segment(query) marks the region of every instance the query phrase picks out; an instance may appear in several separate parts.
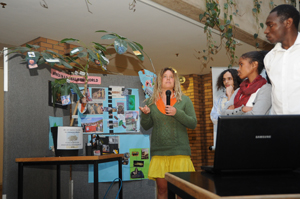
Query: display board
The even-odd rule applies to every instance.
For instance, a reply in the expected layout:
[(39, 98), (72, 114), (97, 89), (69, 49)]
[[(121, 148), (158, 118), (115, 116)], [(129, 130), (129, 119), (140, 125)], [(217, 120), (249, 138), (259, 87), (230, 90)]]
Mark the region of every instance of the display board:
[[(23, 63), (20, 56), (10, 56), (8, 63), (8, 91), (4, 93), (4, 154), (3, 177), (3, 193), (8, 198), (17, 198), (16, 186), (18, 177), (18, 166), (14, 158), (54, 156), (54, 152), (49, 149), (49, 135), (50, 117), (59, 117), (60, 121), (55, 124), (62, 124), (67, 127), (70, 123), (70, 111), (69, 106), (65, 108), (58, 106), (54, 108), (48, 104), (49, 95), (48, 82), (54, 80), (51, 76), (51, 69), (49, 65), (44, 64), (35, 69), (28, 70), (26, 63)], [(56, 198), (56, 171), (55, 166), (27, 168), (24, 172), (24, 198), (47, 198), (52, 199)], [(139, 105), (144, 105), (145, 96), (142, 90), (140, 80), (138, 76), (89, 74), (91, 75), (101, 77), (101, 85), (90, 85), (90, 89), (102, 87), (107, 89), (111, 86), (123, 86), (126, 88), (137, 89)], [(72, 165), (73, 194), (75, 198), (93, 198), (93, 184), (89, 182), (89, 167), (85, 165)], [(147, 179), (141, 180), (134, 179), (129, 182), (124, 181), (123, 184), (124, 189), (123, 198), (155, 198), (155, 182)], [(139, 131), (133, 132), (125, 132), (103, 133), (107, 136), (118, 136), (120, 141), (119, 146), (120, 152), (125, 151), (129, 153), (131, 149), (137, 150), (142, 150), (150, 147), (146, 145), (133, 145), (131, 148), (123, 144), (123, 140), (129, 144), (132, 142), (130, 137), (124, 139), (122, 136), (129, 133), (149, 140), (149, 135), (152, 130), (146, 131), (140, 127)], [(61, 198), (69, 198), (70, 165), (61, 166)], [(110, 182), (103, 182), (98, 184), (99, 188), (99, 198), (103, 198), (106, 191), (110, 185)], [(129, 181), (131, 169), (136, 170), (130, 167), (131, 162), (129, 161), (128, 172), (123, 168), (123, 174), (124, 180), (127, 174)], [(83, 140), (84, 144), (88, 142), (91, 134), (83, 135)], [(113, 186), (111, 192), (112, 196), (118, 192), (118, 186)], [(84, 149), (79, 151), (79, 155), (85, 155), (85, 146)], [(99, 167), (99, 177), (102, 178), (103, 170)], [(111, 176), (107, 181), (113, 180), (114, 176)], [(141, 162), (136, 162), (135, 165), (139, 166)], [(76, 104), (72, 104), (73, 109)], [(141, 167), (137, 167), (139, 172)], [(113, 142), (117, 141), (113, 138)]]

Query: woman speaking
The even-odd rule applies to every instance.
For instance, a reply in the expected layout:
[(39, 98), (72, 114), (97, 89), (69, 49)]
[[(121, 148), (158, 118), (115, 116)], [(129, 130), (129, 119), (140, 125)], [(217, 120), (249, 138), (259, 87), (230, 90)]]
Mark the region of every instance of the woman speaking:
[[(142, 111), (141, 118), (141, 126), (146, 130), (152, 128), (151, 143), (150, 154), (151, 152), (151, 160), (149, 168), (148, 177), (150, 179), (156, 180), (158, 190), (157, 193), (157, 198), (160, 199), (167, 198), (167, 182), (165, 179), (165, 172), (184, 172), (195, 171), (193, 164), (190, 157), (191, 153), (188, 136), (186, 128), (195, 129), (197, 124), (196, 116), (193, 104), (189, 97), (182, 94), (178, 77), (172, 68), (164, 68), (157, 76), (152, 96), (146, 100), (146, 105), (138, 108)], [(170, 98), (170, 106), (166, 103), (168, 94)]]

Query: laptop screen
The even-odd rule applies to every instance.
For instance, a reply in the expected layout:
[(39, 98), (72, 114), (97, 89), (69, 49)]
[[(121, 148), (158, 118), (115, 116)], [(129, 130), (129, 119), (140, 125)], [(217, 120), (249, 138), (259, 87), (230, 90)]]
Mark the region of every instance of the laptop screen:
[(300, 115), (265, 115), (261, 116), (219, 116), (217, 133), (217, 137), (215, 153), (214, 166), (214, 170), (263, 170), (294, 169), (300, 167), (300, 159), (298, 156), (300, 153)]

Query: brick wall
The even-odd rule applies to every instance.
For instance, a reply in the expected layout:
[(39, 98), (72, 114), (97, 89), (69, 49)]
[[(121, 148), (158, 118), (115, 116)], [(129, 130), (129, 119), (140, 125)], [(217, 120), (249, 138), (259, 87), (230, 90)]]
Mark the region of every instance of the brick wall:
[(192, 154), (191, 158), (195, 167), (196, 171), (200, 171), (202, 165), (213, 165), (214, 153), (207, 148), (213, 145), (213, 125), (210, 119), (210, 112), (213, 105), (212, 86), (212, 74), (207, 74), (205, 75), (191, 75), (183, 76), (186, 78), (186, 82), (182, 84), (182, 90), (185, 95), (189, 96), (193, 103), (195, 109), (198, 122), (197, 126), (195, 130), (188, 129), (189, 138)]

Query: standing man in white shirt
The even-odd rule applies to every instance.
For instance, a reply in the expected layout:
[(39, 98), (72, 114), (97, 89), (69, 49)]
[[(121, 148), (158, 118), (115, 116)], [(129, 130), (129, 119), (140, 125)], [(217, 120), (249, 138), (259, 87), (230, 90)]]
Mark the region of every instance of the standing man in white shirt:
[(300, 38), (298, 30), (299, 20), (299, 12), (291, 5), (282, 4), (284, 5), (279, 5), (272, 10), (266, 20), (266, 29), (264, 32), (268, 40), (272, 43), (276, 44), (274, 48), (267, 54), (264, 60), (265, 68), (272, 85), (272, 109), (271, 114), (300, 114)]

